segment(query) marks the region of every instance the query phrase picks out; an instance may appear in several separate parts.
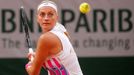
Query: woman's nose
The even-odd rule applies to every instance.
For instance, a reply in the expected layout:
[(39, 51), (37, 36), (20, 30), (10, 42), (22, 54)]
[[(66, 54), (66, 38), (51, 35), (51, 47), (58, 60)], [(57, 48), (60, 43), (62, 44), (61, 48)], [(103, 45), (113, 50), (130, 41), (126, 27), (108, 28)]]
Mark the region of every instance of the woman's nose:
[(46, 15), (42, 18), (45, 20), (48, 20), (49, 19), (48, 15)]

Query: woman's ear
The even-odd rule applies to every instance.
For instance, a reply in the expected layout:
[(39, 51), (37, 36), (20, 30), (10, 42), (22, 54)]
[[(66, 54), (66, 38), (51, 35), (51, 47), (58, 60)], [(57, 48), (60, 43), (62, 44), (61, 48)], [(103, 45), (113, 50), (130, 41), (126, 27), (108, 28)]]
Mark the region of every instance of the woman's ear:
[(59, 18), (58, 14), (57, 13), (57, 22)]

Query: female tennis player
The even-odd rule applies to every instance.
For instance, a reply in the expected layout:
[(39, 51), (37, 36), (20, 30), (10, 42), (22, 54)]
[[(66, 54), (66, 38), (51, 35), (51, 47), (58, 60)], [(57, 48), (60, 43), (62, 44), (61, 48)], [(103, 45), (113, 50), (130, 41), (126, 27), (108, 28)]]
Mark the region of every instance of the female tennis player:
[(71, 43), (70, 43), (68, 35), (66, 30), (62, 24), (58, 23), (58, 13), (57, 6), (54, 2), (50, 1), (43, 1), (38, 5), (37, 12), (37, 21), (42, 29), (43, 32), (41, 36), (40, 36), (38, 41), (36, 50), (33, 61), (29, 61), (28, 65), (27, 63), (26, 66), (26, 71), (27, 71), (29, 75), (39, 75), (41, 70), (42, 66), (48, 71), (48, 75), (83, 75), (82, 71), (79, 64), (78, 59), (74, 50)]

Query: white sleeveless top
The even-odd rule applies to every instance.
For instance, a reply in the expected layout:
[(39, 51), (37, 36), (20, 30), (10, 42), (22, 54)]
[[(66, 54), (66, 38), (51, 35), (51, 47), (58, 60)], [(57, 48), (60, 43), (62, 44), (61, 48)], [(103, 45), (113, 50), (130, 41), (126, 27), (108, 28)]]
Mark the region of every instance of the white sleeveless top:
[(48, 74), (51, 75), (83, 75), (83, 74), (80, 67), (78, 60), (78, 59), (74, 50), (68, 38), (64, 33), (66, 30), (63, 25), (62, 25), (58, 23), (57, 23), (55, 27), (49, 32), (51, 32), (57, 36), (60, 40), (62, 44), (63, 48), (63, 50), (61, 50), (61, 52), (54, 56), (48, 57), (46, 61), (45, 60), (45, 64), (42, 65), (48, 70)]

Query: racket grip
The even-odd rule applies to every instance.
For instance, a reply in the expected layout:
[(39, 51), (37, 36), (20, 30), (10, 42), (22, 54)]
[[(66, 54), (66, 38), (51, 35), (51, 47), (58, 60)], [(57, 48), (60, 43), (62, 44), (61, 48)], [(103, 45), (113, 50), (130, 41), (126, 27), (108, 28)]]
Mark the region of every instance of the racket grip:
[[(29, 53), (32, 54), (34, 54), (34, 52), (32, 48), (29, 48)], [(31, 55), (31, 57), (30, 61), (33, 61), (34, 57)]]

